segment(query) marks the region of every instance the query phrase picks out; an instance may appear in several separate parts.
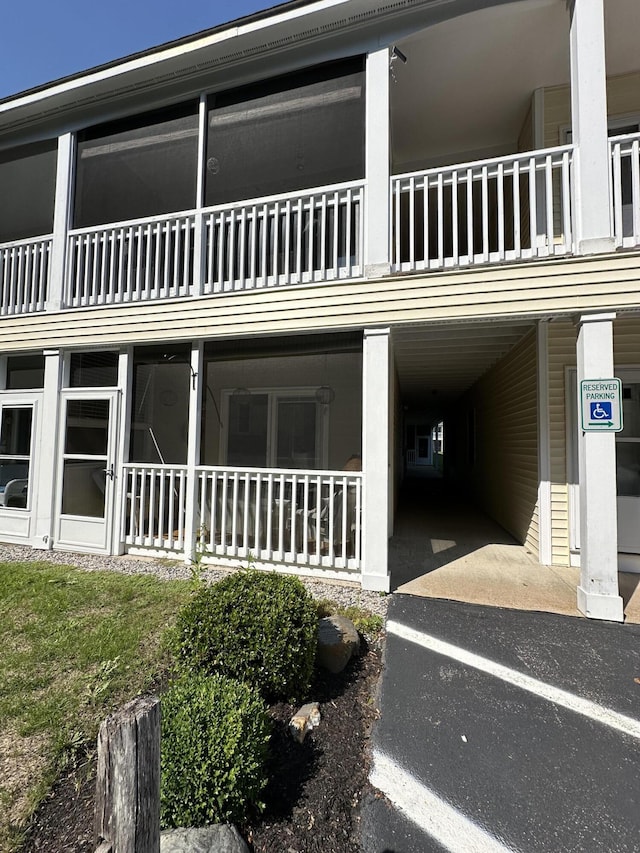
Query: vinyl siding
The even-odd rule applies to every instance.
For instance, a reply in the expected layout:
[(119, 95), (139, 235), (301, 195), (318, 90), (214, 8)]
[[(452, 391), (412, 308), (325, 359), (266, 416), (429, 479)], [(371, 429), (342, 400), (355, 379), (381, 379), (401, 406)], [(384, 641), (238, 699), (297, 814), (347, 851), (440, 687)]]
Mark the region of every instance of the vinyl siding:
[[(565, 86), (547, 88), (544, 92), (544, 147), (550, 147), (565, 144), (564, 131), (571, 123), (570, 87)], [(608, 78), (607, 83), (607, 104), (609, 117), (612, 118), (636, 115), (640, 113), (640, 72), (634, 72), (629, 74)]]
[(266, 291), (256, 291), (199, 298), (186, 298), (143, 305), (136, 304), (7, 317), (0, 319), (0, 348), (4, 353), (44, 348), (112, 346), (140, 342), (220, 338), (361, 328), (365, 326), (410, 324), (418, 322), (497, 318), (527, 317), (592, 310), (611, 310), (637, 307), (640, 253), (622, 254), (444, 272), (427, 276), (417, 274), (312, 286), (292, 286)]
[(576, 366), (576, 329), (572, 322), (554, 322), (549, 325), (548, 352), (549, 376), (549, 433), (551, 488), (551, 515), (552, 565), (569, 566), (568, 492), (567, 483), (566, 439), (566, 409), (565, 370), (567, 366)]
[(519, 541), (525, 544), (537, 557), (539, 553), (538, 483), (537, 380), (537, 340), (535, 332), (531, 332), (472, 388), (465, 402), (475, 409), (476, 435), (476, 463), (471, 474), (474, 490), (483, 508)]

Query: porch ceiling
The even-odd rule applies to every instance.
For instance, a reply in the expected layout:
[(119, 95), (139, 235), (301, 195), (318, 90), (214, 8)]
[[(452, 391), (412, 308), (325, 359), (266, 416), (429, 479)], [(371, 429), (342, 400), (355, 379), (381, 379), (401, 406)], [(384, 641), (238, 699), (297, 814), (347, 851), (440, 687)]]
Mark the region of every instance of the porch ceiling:
[[(525, 0), (491, 7), (442, 21), (398, 42), (398, 46), (407, 58), (407, 64), (394, 61), (391, 88), (392, 129), (394, 168), (396, 172), (515, 152), (534, 89), (567, 84), (570, 76), (569, 21), (565, 0)], [(606, 0), (607, 75), (612, 76), (631, 72), (638, 68), (637, 34), (640, 30), (640, 3), (636, 0)]]
[(393, 346), (403, 405), (419, 406), (422, 411), (427, 410), (437, 416), (444, 414), (446, 408), (477, 381), (489, 368), (497, 362), (536, 325), (532, 322), (508, 323), (493, 322), (481, 324), (412, 326), (393, 330)]

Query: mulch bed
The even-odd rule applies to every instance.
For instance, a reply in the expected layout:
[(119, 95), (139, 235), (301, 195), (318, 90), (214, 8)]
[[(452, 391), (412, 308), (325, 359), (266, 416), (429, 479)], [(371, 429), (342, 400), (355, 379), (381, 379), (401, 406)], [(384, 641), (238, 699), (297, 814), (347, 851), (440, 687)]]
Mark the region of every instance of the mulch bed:
[[(282, 703), (271, 708), (274, 724), (271, 753), (270, 782), (265, 792), (266, 809), (260, 819), (239, 828), (253, 853), (360, 853), (358, 816), (361, 798), (368, 788), (368, 738), (376, 713), (375, 693), (381, 666), (380, 652), (363, 642), (359, 658), (353, 660), (342, 674), (336, 676), (318, 670), (308, 700), (320, 702), (322, 721), (319, 727), (308, 734), (303, 744), (294, 743), (287, 731), (288, 722), (298, 708)], [(23, 853), (93, 853), (93, 825), (95, 761), (95, 756), (61, 776), (35, 814)]]

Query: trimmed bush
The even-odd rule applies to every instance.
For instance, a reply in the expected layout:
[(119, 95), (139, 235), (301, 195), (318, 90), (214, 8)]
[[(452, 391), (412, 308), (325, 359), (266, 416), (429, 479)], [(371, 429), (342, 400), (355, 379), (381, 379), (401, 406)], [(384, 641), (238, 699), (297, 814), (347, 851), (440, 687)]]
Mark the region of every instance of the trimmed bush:
[(317, 615), (313, 600), (297, 577), (250, 570), (235, 573), (212, 585), (201, 589), (178, 615), (176, 653), (181, 666), (188, 671), (220, 674), (256, 685), (267, 701), (279, 699), (293, 700), (305, 695), (311, 681), (317, 643)]
[(264, 703), (258, 693), (248, 685), (218, 676), (185, 675), (173, 684), (162, 699), (161, 796), (161, 823), (164, 828), (207, 825), (211, 823), (244, 821), (251, 808), (259, 812), (263, 806), (259, 799), (267, 781), (266, 763), (270, 726)]

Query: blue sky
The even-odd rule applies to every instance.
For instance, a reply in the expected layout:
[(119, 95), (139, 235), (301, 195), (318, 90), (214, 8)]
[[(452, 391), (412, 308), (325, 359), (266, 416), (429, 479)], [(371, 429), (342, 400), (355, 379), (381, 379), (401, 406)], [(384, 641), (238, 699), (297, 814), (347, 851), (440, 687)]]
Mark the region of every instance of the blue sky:
[(282, 0), (108, 0), (102, 3), (95, 0), (4, 0), (0, 26), (0, 98), (153, 46), (278, 4)]

